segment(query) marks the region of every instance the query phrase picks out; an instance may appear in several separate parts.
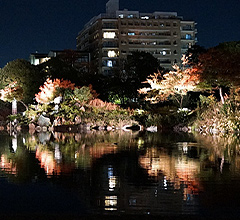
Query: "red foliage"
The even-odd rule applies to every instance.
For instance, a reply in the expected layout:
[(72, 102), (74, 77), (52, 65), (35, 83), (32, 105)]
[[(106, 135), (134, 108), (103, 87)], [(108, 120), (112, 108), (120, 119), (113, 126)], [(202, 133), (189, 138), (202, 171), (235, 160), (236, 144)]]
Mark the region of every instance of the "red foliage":
[(112, 103), (104, 102), (100, 99), (94, 99), (90, 101), (89, 104), (90, 106), (104, 108), (107, 110), (116, 110), (118, 107), (118, 105)]
[(15, 82), (11, 83), (7, 86), (4, 89), (0, 90), (0, 99), (4, 100), (2, 101), (7, 101), (11, 102), (14, 98), (19, 101), (20, 100), (22, 100), (23, 96), (23, 89), (18, 85), (17, 84), (16, 80)]
[(35, 94), (36, 101), (39, 103), (47, 103), (52, 100), (53, 100), (55, 94), (56, 88), (58, 88), (69, 89), (74, 90), (75, 84), (68, 80), (58, 79), (54, 79), (52, 82), (52, 80), (48, 78), (44, 84), (44, 85), (39, 88), (40, 90), (41, 91), (37, 94)]

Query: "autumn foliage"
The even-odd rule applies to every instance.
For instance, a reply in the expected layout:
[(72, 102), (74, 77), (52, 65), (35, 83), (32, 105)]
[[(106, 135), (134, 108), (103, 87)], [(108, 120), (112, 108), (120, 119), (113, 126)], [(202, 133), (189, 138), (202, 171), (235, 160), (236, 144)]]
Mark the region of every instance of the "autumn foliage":
[(152, 75), (150, 75), (144, 83), (148, 83), (151, 87), (146, 87), (138, 90), (140, 94), (146, 94), (145, 100), (149, 101), (152, 103), (156, 103), (161, 101), (165, 101), (169, 98), (172, 98), (179, 103), (179, 104), (181, 108), (183, 96), (187, 94), (188, 91), (193, 91), (196, 87), (199, 82), (199, 76), (198, 72), (196, 68), (191, 68), (181, 69), (179, 66), (175, 65), (174, 67), (173, 65), (174, 70), (164, 74), (160, 73), (162, 72), (155, 73)]
[(36, 101), (39, 103), (47, 103), (51, 101), (52, 101), (56, 94), (55, 95), (57, 88), (60, 88), (74, 90), (75, 84), (68, 80), (58, 79), (56, 79), (52, 80), (48, 78), (44, 84), (44, 85), (40, 87), (40, 91), (39, 93), (35, 95)]
[(100, 99), (96, 99), (98, 98), (91, 100), (89, 103), (90, 106), (100, 108), (106, 108), (104, 109), (108, 110), (112, 111), (110, 110), (115, 110), (119, 108), (119, 106), (115, 104), (107, 102), (105, 102)]
[(11, 83), (3, 89), (1, 90), (0, 91), (0, 99), (4, 101), (8, 101), (10, 102), (14, 99), (19, 100), (17, 101), (22, 100), (23, 96), (23, 89), (18, 85), (16, 81), (12, 83)]

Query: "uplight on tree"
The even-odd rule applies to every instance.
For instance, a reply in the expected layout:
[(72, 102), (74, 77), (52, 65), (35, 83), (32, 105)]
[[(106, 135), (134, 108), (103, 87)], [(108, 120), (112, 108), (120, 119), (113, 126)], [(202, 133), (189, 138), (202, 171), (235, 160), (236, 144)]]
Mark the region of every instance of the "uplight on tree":
[(70, 82), (69, 80), (64, 80), (56, 79), (52, 80), (48, 78), (44, 84), (44, 85), (40, 87), (40, 91), (39, 93), (35, 95), (36, 101), (39, 103), (47, 103), (51, 101), (57, 96), (58, 96), (57, 92), (56, 92), (58, 88), (63, 89), (69, 89), (74, 90), (74, 88), (75, 84)]
[(199, 74), (198, 74), (196, 69), (192, 68), (189, 68), (182, 70), (179, 66), (175, 65), (173, 66), (174, 70), (167, 73), (163, 74), (159, 72), (149, 76), (145, 82), (143, 83), (147, 83), (151, 86), (150, 87), (146, 87), (138, 90), (139, 94), (144, 94), (146, 95), (145, 100), (149, 101), (152, 103), (156, 103), (170, 99), (174, 100), (178, 103), (180, 108), (182, 108), (182, 104), (183, 98), (189, 91), (193, 91), (197, 88), (196, 87), (199, 82)]
[(21, 102), (26, 108), (27, 110), (27, 107), (23, 101), (22, 102), (23, 96), (23, 91), (22, 87), (18, 85), (16, 81), (9, 84), (9, 85), (4, 88), (5, 89), (0, 90), (0, 99), (4, 101), (11, 102), (12, 104), (12, 114), (16, 114), (17, 112), (17, 101)]

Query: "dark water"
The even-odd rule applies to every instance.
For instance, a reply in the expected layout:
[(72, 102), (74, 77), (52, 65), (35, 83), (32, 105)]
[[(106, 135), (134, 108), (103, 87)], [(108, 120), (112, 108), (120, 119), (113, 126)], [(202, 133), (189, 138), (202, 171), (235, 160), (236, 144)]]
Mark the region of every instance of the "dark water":
[(225, 137), (196, 135), (184, 133), (180, 134), (174, 133), (142, 133), (117, 131), (113, 132), (97, 132), (78, 134), (47, 133), (21, 134), (10, 136), (2, 131), (0, 136), (0, 214), (5, 217), (16, 216), (28, 219), (33, 216), (45, 216), (44, 220), (53, 215), (57, 219), (77, 219), (81, 217), (87, 218), (93, 216), (102, 217), (132, 217), (137, 216), (147, 219), (151, 217), (179, 218), (210, 218), (217, 219), (221, 218), (230, 219), (240, 217), (240, 142), (237, 134)]

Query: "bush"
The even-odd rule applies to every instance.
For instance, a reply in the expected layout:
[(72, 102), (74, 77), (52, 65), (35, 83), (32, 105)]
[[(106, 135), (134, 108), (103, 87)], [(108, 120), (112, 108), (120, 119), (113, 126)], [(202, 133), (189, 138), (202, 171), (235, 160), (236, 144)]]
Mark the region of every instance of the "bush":
[(198, 111), (198, 116), (193, 124), (193, 126), (199, 128), (212, 129), (216, 129), (219, 131), (240, 131), (240, 113), (239, 111), (240, 103), (232, 98), (233, 97), (228, 97), (223, 105), (222, 103), (217, 101), (213, 96), (203, 97), (204, 96), (200, 97), (201, 102)]

